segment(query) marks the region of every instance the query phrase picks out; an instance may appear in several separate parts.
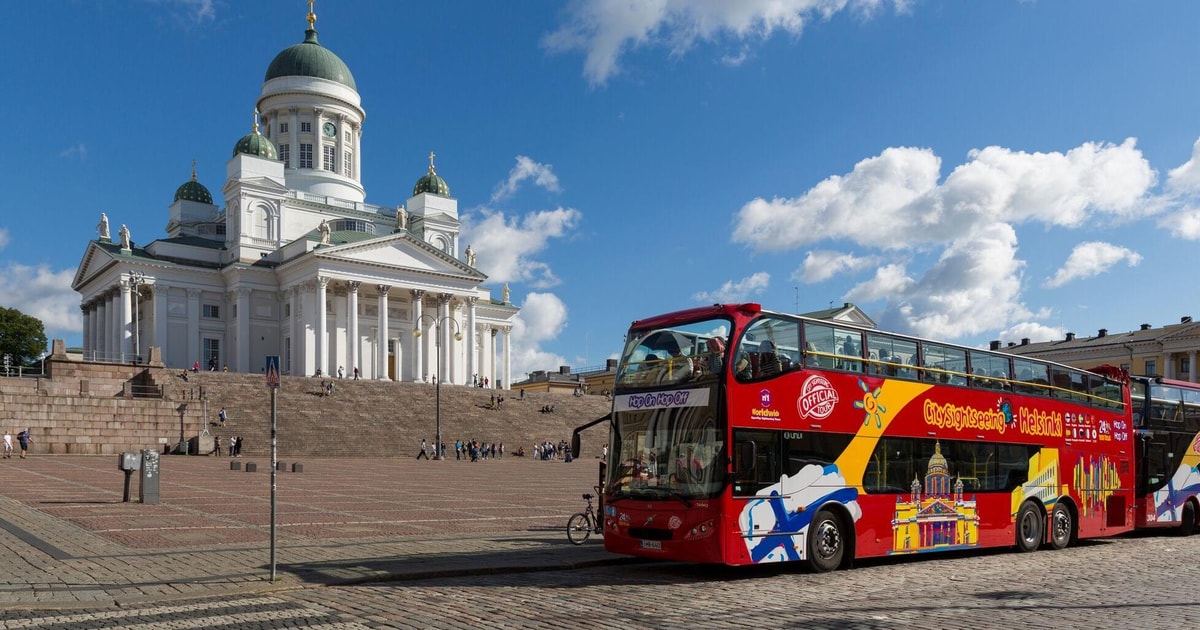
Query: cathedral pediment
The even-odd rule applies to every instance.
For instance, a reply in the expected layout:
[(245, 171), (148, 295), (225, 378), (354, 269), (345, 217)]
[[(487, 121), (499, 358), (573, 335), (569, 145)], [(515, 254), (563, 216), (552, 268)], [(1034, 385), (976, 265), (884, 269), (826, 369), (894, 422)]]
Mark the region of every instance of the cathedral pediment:
[(485, 275), (426, 243), (406, 234), (395, 234), (384, 237), (318, 249), (315, 253), (319, 258), (335, 260), (436, 274), (470, 278), (477, 281), (486, 279)]

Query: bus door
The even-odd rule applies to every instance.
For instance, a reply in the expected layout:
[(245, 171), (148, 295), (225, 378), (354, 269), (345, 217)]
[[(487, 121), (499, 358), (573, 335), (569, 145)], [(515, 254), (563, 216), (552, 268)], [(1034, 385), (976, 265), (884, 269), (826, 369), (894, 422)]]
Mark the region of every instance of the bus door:
[(1179, 516), (1171, 514), (1158, 514), (1158, 502), (1154, 495), (1166, 485), (1170, 477), (1170, 453), (1166, 442), (1167, 432), (1157, 431), (1146, 431), (1140, 434), (1139, 455), (1137, 465), (1136, 489), (1140, 508), (1146, 511), (1146, 523), (1154, 523), (1163, 520), (1168, 522), (1177, 520)]

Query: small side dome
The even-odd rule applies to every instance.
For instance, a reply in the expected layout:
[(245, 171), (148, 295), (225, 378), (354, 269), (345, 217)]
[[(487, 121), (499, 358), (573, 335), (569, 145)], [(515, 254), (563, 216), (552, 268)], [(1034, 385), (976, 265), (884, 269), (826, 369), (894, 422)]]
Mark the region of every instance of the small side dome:
[(180, 186), (175, 193), (174, 197), (174, 201), (187, 200), (212, 205), (213, 201), (211, 194), (207, 188), (197, 181), (195, 169), (195, 161), (193, 160), (191, 180)]
[(413, 196), (423, 193), (429, 193), (450, 198), (450, 190), (446, 181), (441, 177), (436, 174), (433, 161), (435, 154), (431, 152), (429, 156), (430, 162), (427, 174), (420, 178), (414, 186), (413, 192)]
[(254, 123), (252, 132), (242, 137), (236, 144), (233, 152), (233, 156), (240, 154), (252, 155), (272, 160), (278, 160), (278, 153), (272, 142), (268, 139), (260, 134), (258, 121), (259, 113), (256, 108), (254, 115)]

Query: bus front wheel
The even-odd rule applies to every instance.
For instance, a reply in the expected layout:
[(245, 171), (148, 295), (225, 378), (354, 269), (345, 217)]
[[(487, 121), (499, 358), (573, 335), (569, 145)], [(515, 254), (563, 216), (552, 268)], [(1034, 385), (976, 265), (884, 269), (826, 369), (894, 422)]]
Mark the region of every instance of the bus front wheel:
[(1181, 536), (1190, 536), (1195, 532), (1197, 521), (1196, 507), (1194, 502), (1188, 501), (1184, 506), (1182, 513), (1182, 519), (1178, 531)]
[(1030, 552), (1038, 549), (1044, 539), (1044, 527), (1045, 519), (1040, 510), (1031, 502), (1025, 502), (1019, 510), (1016, 521), (1016, 545), (1018, 550), (1022, 552)]
[(846, 548), (846, 543), (838, 519), (830, 512), (822, 509), (814, 518), (809, 527), (809, 532), (807, 548), (807, 565), (813, 572), (826, 572), (834, 570), (841, 564)]
[(1071, 543), (1074, 538), (1074, 521), (1072, 515), (1071, 509), (1060, 500), (1055, 506), (1052, 512), (1051, 519), (1051, 547), (1056, 550), (1064, 549)]

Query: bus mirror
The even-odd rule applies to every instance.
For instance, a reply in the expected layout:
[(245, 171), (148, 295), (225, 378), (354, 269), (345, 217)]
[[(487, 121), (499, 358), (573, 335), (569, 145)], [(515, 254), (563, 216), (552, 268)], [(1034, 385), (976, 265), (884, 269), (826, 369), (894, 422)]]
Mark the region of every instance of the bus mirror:
[(573, 433), (571, 441), (571, 451), (573, 459), (578, 459), (580, 454), (581, 448), (581, 438), (579, 433)]

